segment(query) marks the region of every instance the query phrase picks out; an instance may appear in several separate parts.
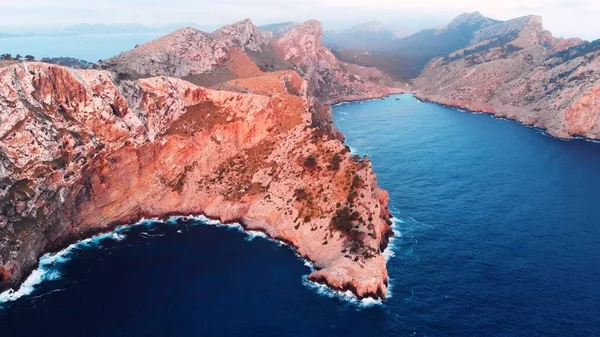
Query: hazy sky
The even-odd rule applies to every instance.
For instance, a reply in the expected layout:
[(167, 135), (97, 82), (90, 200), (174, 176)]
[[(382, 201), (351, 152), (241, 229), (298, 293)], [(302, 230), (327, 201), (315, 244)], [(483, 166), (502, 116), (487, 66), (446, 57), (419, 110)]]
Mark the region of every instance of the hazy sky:
[(484, 15), (498, 19), (505, 19), (532, 14), (543, 15), (545, 28), (550, 30), (557, 36), (579, 36), (588, 39), (600, 38), (600, 0), (412, 0), (216, 0), (12, 0), (0, 0), (0, 24), (2, 28), (23, 26), (32, 27), (50, 26), (61, 27), (79, 23), (123, 23), (138, 22), (151, 25), (185, 22), (194, 22), (201, 25), (213, 26), (233, 22), (250, 16), (256, 24), (262, 24), (285, 21), (300, 21), (313, 18), (323, 21), (327, 28), (337, 28), (375, 19), (405, 30), (413, 30), (441, 25), (462, 12), (481, 11)]

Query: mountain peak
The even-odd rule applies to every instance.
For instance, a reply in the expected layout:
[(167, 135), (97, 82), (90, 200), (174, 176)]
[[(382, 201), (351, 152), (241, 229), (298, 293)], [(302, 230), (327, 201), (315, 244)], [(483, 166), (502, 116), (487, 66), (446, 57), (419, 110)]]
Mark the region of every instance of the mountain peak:
[(309, 28), (320, 30), (322, 31), (323, 29), (322, 23), (319, 21), (315, 19), (310, 19), (301, 24), (301, 26), (303, 26)]
[(239, 45), (244, 48), (254, 51), (260, 51), (263, 45), (268, 44), (271, 35), (260, 31), (252, 22), (251, 19), (248, 18), (232, 24), (224, 26), (213, 33), (213, 36), (219, 39), (223, 40), (232, 45)]
[(300, 63), (309, 60), (317, 59), (319, 50), (322, 48), (323, 28), (321, 23), (316, 20), (309, 20), (295, 26), (278, 39), (276, 43), (276, 47), (285, 60), (293, 59)]
[(314, 36), (318, 42), (319, 46), (320, 46), (323, 33), (323, 27), (321, 22), (315, 19), (311, 19), (295, 26), (287, 32), (284, 36), (288, 35), (293, 36), (306, 35), (310, 36)]
[(443, 33), (446, 31), (456, 29), (460, 27), (467, 26), (477, 29), (491, 25), (498, 22), (498, 21), (488, 18), (484, 16), (478, 11), (470, 13), (465, 13), (461, 14), (454, 19), (447, 25), (437, 30), (436, 35)]
[(456, 17), (453, 21), (463, 21), (474, 20), (478, 19), (485, 18), (479, 11), (474, 11), (476, 12), (467, 12), (463, 13)]
[(469, 24), (476, 23), (487, 20), (491, 20), (484, 16), (478, 11), (474, 12), (468, 13), (463, 13), (458, 16), (450, 22), (449, 27), (453, 27), (464, 24)]
[(183, 35), (191, 33), (194, 33), (201, 32), (196, 29), (188, 26), (177, 29), (166, 36), (173, 35)]
[(530, 33), (543, 32), (542, 17), (537, 15), (530, 15), (509, 20), (486, 26), (475, 33), (471, 41), (471, 44), (475, 44), (485, 40), (494, 38), (505, 35), (516, 34), (520, 34), (525, 31)]

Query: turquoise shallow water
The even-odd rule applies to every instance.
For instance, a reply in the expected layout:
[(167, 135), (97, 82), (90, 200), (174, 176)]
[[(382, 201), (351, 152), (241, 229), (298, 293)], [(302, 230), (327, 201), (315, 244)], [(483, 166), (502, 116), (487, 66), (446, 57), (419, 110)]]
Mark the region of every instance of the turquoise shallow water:
[(514, 122), (419, 102), (409, 95), (400, 95), (381, 100), (345, 104), (334, 107), (335, 121), (356, 153), (370, 155), (381, 186), (389, 190), (399, 233), (394, 242), (394, 256), (388, 263), (392, 297), (382, 304), (366, 307), (308, 286), (302, 277), (311, 271), (291, 250), (260, 237), (248, 237), (239, 231), (204, 225), (200, 222), (145, 223), (81, 245), (44, 265), (47, 280), (34, 287), (34, 293), (4, 305), (0, 312), (0, 331), (11, 336), (58, 335), (115, 336), (186, 336), (211, 335), (260, 336), (544, 336), (600, 336), (600, 246), (600, 145), (583, 141), (560, 141)]

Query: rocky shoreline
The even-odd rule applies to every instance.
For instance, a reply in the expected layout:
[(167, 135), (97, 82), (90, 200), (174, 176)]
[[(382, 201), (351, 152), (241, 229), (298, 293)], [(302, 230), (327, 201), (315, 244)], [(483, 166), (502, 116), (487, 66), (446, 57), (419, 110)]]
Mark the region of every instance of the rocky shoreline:
[(600, 138), (583, 135), (584, 134), (567, 134), (544, 126), (534, 121), (521, 119), (518, 115), (501, 112), (502, 110), (493, 108), (488, 105), (476, 105), (476, 107), (464, 102), (449, 101), (444, 99), (422, 94), (418, 92), (413, 92), (411, 93), (418, 101), (432, 103), (446, 107), (460, 109), (472, 113), (481, 113), (490, 115), (496, 118), (506, 119), (517, 122), (524, 126), (537, 129), (552, 137), (563, 140), (580, 139), (591, 141), (598, 141)]
[[(298, 252), (298, 247), (292, 242), (282, 237), (272, 237), (265, 228), (253, 227), (251, 228), (240, 219), (222, 222), (218, 219), (210, 217), (203, 213), (189, 214), (184, 214), (173, 213), (169, 214), (165, 214), (159, 217), (154, 217), (148, 214), (144, 215), (136, 222), (117, 222), (110, 225), (109, 231), (100, 231), (90, 230), (76, 237), (63, 238), (60, 242), (52, 243), (47, 250), (42, 253), (37, 259), (39, 261), (44, 254), (57, 254), (66, 249), (70, 246), (91, 238), (104, 234), (118, 233), (115, 230), (119, 228), (133, 226), (149, 221), (157, 221), (165, 223), (175, 218), (187, 222), (191, 220), (203, 222), (208, 221), (216, 221), (221, 226), (230, 226), (239, 225), (245, 234), (249, 235), (250, 232), (258, 232), (263, 234), (270, 240), (277, 242), (290, 248), (301, 259), (310, 262), (314, 271), (320, 271), (315, 265), (315, 261), (311, 260), (308, 256), (303, 255)], [(322, 275), (314, 275), (314, 273), (307, 276), (309, 281), (323, 285), (330, 289), (344, 293), (349, 291), (359, 300), (370, 298), (376, 300), (385, 300), (387, 294), (379, 287), (376, 293), (366, 292), (362, 292), (351, 282), (347, 282), (342, 286), (329, 282), (328, 278)], [(35, 269), (39, 268), (39, 262), (34, 266), (23, 270), (22, 276), (15, 284), (22, 285)], [(389, 239), (394, 236), (394, 231), (390, 228), (381, 244), (381, 250), (383, 251), (388, 248)], [(0, 294), (11, 291), (17, 292), (19, 288), (10, 288), (6, 289), (0, 289)], [(383, 285), (388, 286), (388, 281), (386, 278)]]
[[(2, 159), (3, 174), (10, 183), (4, 185), (0, 200), (4, 216), (0, 236), (1, 290), (15, 287), (34, 269), (42, 253), (58, 250), (73, 242), (144, 218), (191, 214), (202, 214), (225, 223), (238, 222), (248, 229), (260, 231), (295, 248), (299, 255), (314, 262), (316, 272), (310, 277), (335, 289), (349, 289), (358, 297), (385, 298), (388, 277), (383, 252), (392, 233), (387, 193), (379, 188), (369, 159), (352, 155), (330, 127), (313, 127), (312, 99), (306, 93), (307, 84), (293, 71), (264, 74), (259, 78), (236, 80), (232, 85), (254, 89), (252, 94), (205, 89), (181, 80), (163, 77), (116, 82), (104, 71), (77, 70), (39, 63), (23, 63), (0, 70), (3, 96), (13, 112), (0, 136), (6, 157)], [(41, 113), (31, 114), (31, 106), (39, 107)], [(34, 132), (33, 142), (25, 141)]]
[(581, 137), (592, 140), (600, 139), (600, 87), (597, 83), (600, 79), (600, 43), (583, 41), (579, 39), (563, 39), (553, 37), (551, 33), (543, 28), (541, 16), (529, 16), (498, 23), (476, 31), (470, 46), (430, 61), (413, 83), (420, 99), (472, 111), (481, 111), (500, 117), (518, 121), (522, 124), (542, 129), (552, 136), (563, 139)]

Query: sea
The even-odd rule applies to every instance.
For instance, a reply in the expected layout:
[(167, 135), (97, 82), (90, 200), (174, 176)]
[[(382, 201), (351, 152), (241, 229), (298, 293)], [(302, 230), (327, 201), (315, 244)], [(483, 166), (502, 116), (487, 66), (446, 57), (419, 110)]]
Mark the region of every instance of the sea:
[(238, 226), (224, 226), (204, 218), (157, 220), (149, 219), (75, 244), (58, 253), (42, 256), (40, 266), (17, 292), (0, 294), (0, 336), (452, 336), (600, 336), (600, 144), (582, 140), (561, 140), (511, 121), (418, 101), (412, 95), (394, 95), (385, 99), (341, 104), (334, 107), (334, 120), (354, 153), (371, 157), (380, 186), (389, 191), (396, 235), (387, 251), (390, 288), (386, 301), (360, 301), (345, 293), (334, 292), (306, 281), (313, 266), (296, 255), (293, 250), (258, 233), (246, 233)]
[(166, 33), (125, 33), (121, 34), (77, 34), (69, 35), (65, 34), (43, 35), (30, 35), (10, 37), (0, 37), (0, 54), (9, 53), (14, 57), (18, 54), (22, 56), (31, 55), (39, 59), (46, 57), (70, 57), (94, 63), (100, 60), (106, 60), (123, 52), (132, 49), (137, 45), (145, 43), (164, 35)]

